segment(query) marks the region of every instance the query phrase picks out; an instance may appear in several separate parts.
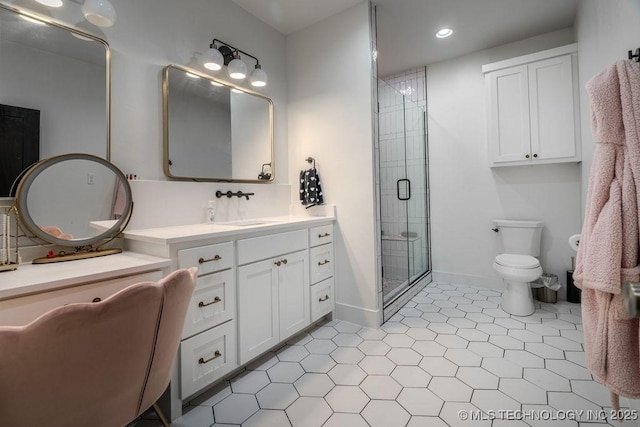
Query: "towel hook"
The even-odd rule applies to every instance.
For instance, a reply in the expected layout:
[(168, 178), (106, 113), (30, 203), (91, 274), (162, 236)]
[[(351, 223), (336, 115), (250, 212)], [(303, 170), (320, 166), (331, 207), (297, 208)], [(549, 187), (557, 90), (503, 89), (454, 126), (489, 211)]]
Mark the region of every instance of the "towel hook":
[(304, 160), (311, 164), (312, 162), (313, 164), (313, 168), (315, 169), (316, 165), (315, 163), (315, 159), (313, 157), (309, 157)]
[(639, 48), (635, 50), (635, 53), (631, 50), (628, 51), (628, 59), (631, 60), (635, 60), (635, 62), (640, 62), (640, 48)]

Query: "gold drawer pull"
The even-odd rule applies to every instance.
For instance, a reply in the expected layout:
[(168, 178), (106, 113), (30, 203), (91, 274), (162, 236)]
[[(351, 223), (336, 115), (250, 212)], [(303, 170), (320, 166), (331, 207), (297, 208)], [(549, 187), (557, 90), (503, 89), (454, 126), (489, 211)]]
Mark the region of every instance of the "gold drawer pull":
[(215, 304), (220, 302), (223, 300), (218, 296), (216, 296), (212, 302), (207, 303), (201, 302), (203, 301), (199, 302), (198, 307), (200, 307), (200, 308)]
[(325, 259), (324, 262), (318, 262), (318, 266), (320, 266), (330, 263), (330, 261)]
[(199, 258), (198, 263), (201, 264), (214, 261), (218, 261), (222, 259), (219, 255), (215, 255), (214, 257), (209, 259)]
[(209, 362), (222, 356), (221, 352), (218, 350), (217, 349), (214, 353), (214, 356), (210, 358), (205, 360), (205, 359), (201, 357), (198, 361), (199, 364), (205, 364)]
[(329, 237), (330, 235), (331, 234), (326, 232), (322, 234), (319, 234), (318, 237), (319, 238)]
[(329, 295), (325, 295), (325, 297), (323, 298), (319, 298), (319, 302), (323, 302), (329, 299)]

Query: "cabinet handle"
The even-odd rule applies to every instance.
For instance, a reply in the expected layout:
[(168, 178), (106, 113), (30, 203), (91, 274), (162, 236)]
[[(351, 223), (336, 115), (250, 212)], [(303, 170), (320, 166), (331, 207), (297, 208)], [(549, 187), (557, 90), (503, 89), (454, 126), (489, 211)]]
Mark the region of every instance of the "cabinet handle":
[(322, 234), (319, 234), (318, 237), (319, 238), (329, 237), (330, 235), (330, 234), (326, 232)]
[(329, 263), (330, 261), (325, 259), (323, 262), (318, 262), (318, 266), (321, 266)]
[(205, 364), (209, 362), (222, 356), (221, 352), (218, 350), (217, 349), (214, 353), (214, 356), (208, 359), (205, 359), (201, 357), (198, 361), (199, 364)]
[(282, 263), (281, 261), (278, 261), (274, 262), (275, 265), (279, 267)]
[(99, 297), (97, 297), (93, 299), (92, 302), (95, 303), (101, 302), (101, 298)]
[(329, 295), (325, 295), (323, 298), (319, 298), (319, 302), (323, 302), (329, 299)]
[(199, 258), (198, 263), (201, 264), (214, 261), (218, 261), (222, 259), (219, 255), (215, 255), (214, 257), (209, 259)]
[(199, 301), (198, 307), (202, 308), (203, 307), (204, 307), (218, 303), (222, 301), (220, 297), (218, 296), (216, 296), (213, 301), (208, 303), (200, 302)]
[(283, 258), (282, 263), (286, 265), (288, 261), (286, 260), (288, 259), (284, 259)]
[(526, 153), (525, 158), (529, 159), (531, 157), (529, 156), (531, 155), (527, 154)]
[(537, 154), (533, 154), (533, 157), (536, 158), (539, 156)]

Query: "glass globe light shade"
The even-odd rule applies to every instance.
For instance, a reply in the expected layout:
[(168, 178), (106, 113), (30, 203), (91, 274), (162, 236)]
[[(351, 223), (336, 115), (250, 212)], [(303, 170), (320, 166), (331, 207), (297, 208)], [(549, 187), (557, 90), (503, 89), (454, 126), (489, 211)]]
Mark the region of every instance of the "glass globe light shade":
[(249, 80), (252, 86), (257, 87), (262, 87), (266, 86), (267, 82), (267, 75), (265, 71), (261, 67), (258, 63), (254, 70), (252, 70), (249, 76)]
[(247, 66), (241, 59), (237, 58), (231, 61), (228, 65), (228, 72), (230, 77), (237, 80), (245, 79), (247, 72)]
[(114, 23), (116, 19), (116, 13), (112, 4), (107, 0), (87, 0), (82, 7), (82, 9), (85, 19), (96, 26), (103, 27), (111, 27)]
[(211, 47), (203, 54), (203, 58), (202, 60), (204, 67), (210, 70), (215, 71), (220, 70), (224, 64), (224, 58), (217, 48)]
[(60, 7), (63, 5), (63, 1), (61, 0), (35, 0), (39, 3), (46, 6), (55, 8)]

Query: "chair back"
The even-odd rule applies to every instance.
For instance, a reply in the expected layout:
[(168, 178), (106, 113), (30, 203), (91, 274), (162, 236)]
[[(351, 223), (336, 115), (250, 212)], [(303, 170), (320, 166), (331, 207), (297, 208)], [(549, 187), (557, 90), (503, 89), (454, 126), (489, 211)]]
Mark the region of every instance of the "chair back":
[(169, 383), (171, 365), (175, 356), (186, 313), (186, 307), (193, 291), (197, 269), (175, 271), (157, 283), (144, 282), (131, 285), (101, 302), (72, 304), (53, 309), (27, 325), (18, 327), (0, 327), (0, 426), (7, 427), (58, 426), (65, 427), (121, 427), (131, 422), (156, 401)]

